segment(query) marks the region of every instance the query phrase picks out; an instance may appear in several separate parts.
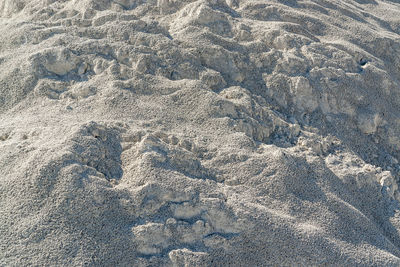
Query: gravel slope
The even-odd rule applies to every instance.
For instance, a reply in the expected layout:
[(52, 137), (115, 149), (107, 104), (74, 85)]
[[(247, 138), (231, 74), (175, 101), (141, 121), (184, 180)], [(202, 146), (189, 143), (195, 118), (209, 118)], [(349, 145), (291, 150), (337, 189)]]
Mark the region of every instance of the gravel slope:
[(387, 266), (400, 266), (400, 213), (398, 184), (400, 175), (400, 2), (395, 0), (306, 0), (302, 1), (290, 0), (181, 0), (2, 0), (0, 7), (0, 266)]

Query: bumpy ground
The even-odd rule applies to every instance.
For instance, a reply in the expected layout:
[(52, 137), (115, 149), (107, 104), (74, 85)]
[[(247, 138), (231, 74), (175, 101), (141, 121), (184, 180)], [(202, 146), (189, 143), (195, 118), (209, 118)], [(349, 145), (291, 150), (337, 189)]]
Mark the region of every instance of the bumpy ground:
[(396, 0), (197, 0), (2, 0), (0, 7), (0, 266), (307, 266), (400, 266), (400, 195), (397, 187), (400, 172), (400, 2)]

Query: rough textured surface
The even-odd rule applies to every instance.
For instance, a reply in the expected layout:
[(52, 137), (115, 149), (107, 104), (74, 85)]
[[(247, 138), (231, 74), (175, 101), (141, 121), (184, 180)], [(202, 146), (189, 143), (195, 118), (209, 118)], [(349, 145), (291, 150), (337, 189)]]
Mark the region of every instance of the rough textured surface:
[(336, 0), (330, 1), (298, 0), (181, 0), (2, 0), (0, 7), (0, 266), (286, 266), (290, 265), (400, 266), (400, 195), (398, 189), (400, 164), (400, 2), (393, 0)]

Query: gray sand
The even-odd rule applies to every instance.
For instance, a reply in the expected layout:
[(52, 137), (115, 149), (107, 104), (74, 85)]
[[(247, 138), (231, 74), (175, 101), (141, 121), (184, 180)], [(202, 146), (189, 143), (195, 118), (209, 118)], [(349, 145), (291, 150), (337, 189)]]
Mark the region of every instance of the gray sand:
[(350, 266), (400, 266), (400, 214), (398, 185), (400, 172), (400, 2), (396, 0), (274, 0), (146, 0), (0, 0), (0, 266)]

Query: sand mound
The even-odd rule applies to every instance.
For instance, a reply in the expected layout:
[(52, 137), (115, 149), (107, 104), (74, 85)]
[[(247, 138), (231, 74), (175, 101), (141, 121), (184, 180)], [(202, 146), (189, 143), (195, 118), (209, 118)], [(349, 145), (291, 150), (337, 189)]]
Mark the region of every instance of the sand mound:
[(0, 199), (0, 266), (80, 266), (287, 266), (291, 265), (400, 266), (399, 160), (400, 132), (400, 5), (398, 1), (358, 0), (335, 1), (175, 0), (47, 0), (17, 1), (0, 1)]

